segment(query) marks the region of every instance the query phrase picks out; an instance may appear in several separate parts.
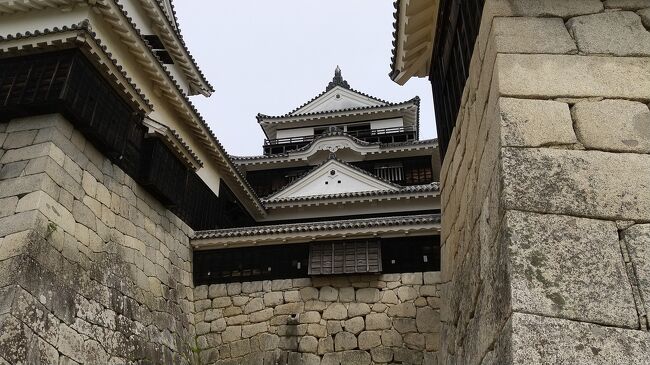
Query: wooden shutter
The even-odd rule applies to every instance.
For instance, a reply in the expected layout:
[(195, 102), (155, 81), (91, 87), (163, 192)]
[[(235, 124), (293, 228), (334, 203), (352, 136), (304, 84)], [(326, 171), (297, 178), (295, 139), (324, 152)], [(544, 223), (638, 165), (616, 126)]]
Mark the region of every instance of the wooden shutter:
[(344, 274), (367, 273), (376, 273), (381, 272), (381, 247), (378, 240), (365, 240), (361, 241), (334, 242), (314, 243), (310, 244), (308, 275), (327, 275)]

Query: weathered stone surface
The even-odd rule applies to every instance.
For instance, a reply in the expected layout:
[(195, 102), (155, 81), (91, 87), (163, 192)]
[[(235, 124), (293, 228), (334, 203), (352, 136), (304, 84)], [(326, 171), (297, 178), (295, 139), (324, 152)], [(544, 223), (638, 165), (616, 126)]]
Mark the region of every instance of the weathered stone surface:
[(511, 9), (512, 15), (523, 16), (548, 17), (548, 16), (566, 18), (578, 15), (602, 12), (603, 8), (603, 4), (597, 0), (573, 0), (569, 1), (563, 0), (515, 0), (508, 1), (508, 5)]
[(398, 332), (395, 330), (383, 330), (385, 331), (381, 331), (381, 343), (383, 346), (390, 347), (397, 347), (402, 346), (403, 342), (402, 341), (402, 335)]
[(404, 286), (397, 289), (397, 295), (402, 302), (412, 300), (416, 298), (418, 294), (416, 290), (412, 287), (408, 286)]
[(0, 218), (2, 218), (13, 214), (14, 213), (18, 202), (18, 198), (14, 196), (10, 197), (6, 198), (0, 199)]
[(299, 292), (303, 301), (307, 301), (315, 299), (318, 299), (319, 294), (319, 290), (315, 288), (311, 287), (304, 287), (306, 288), (301, 288)]
[(263, 333), (268, 331), (268, 323), (264, 322), (260, 323), (259, 323), (248, 325), (243, 325), (242, 328), (242, 337), (245, 338), (249, 338), (254, 336), (260, 333)]
[(304, 303), (300, 302), (297, 303), (290, 303), (279, 305), (275, 307), (275, 315), (290, 314), (288, 315), (294, 314), (298, 314), (304, 311)]
[(535, 147), (553, 145), (570, 145), (578, 142), (573, 129), (573, 123), (568, 105), (564, 103), (553, 101), (505, 98), (499, 98), (499, 109), (501, 125), (501, 140), (502, 146)]
[(393, 318), (393, 326), (395, 330), (402, 334), (407, 333), (413, 332), (417, 332), (418, 330), (416, 324), (416, 320), (412, 318)]
[(605, 0), (604, 3), (605, 8), (617, 9), (632, 10), (646, 8), (650, 7), (650, 1), (646, 0)]
[(341, 365), (370, 365), (371, 361), (371, 357), (369, 353), (364, 351), (354, 350), (352, 351), (344, 351), (341, 356)]
[(324, 325), (312, 323), (307, 325), (307, 334), (318, 338), (322, 338), (327, 337), (328, 334), (327, 327)]
[(511, 211), (506, 214), (505, 227), (507, 240), (503, 243), (509, 246), (511, 254), (512, 306), (513, 310), (622, 327), (637, 328), (638, 324), (633, 296), (621, 257), (617, 228), (613, 222), (609, 222), (565, 216)]
[(512, 364), (530, 364), (534, 365), (567, 363), (612, 364), (645, 364), (650, 356), (650, 350), (647, 345), (650, 339), (648, 332), (633, 330), (627, 330), (561, 319), (551, 318), (527, 314), (513, 313), (512, 318), (507, 328), (512, 335)]
[(285, 302), (290, 303), (292, 303), (297, 302), (301, 300), (301, 297), (299, 292), (295, 290), (291, 290), (293, 291), (285, 291), (284, 294), (284, 298)]
[(544, 98), (567, 97), (596, 97), (650, 100), (650, 58), (632, 57), (620, 57), (616, 58), (592, 56), (562, 55), (499, 54), (497, 58), (495, 75), (498, 82), (498, 90), (503, 96)]
[(263, 290), (262, 281), (256, 281), (254, 282), (246, 282), (242, 283), (242, 293), (247, 294), (258, 292), (260, 292)]
[(510, 53), (535, 53), (558, 54), (572, 54), (577, 53), (576, 45), (566, 29), (564, 22), (561, 18), (506, 17), (496, 17), (493, 21), (492, 31), (497, 52)]
[(327, 338), (323, 338), (319, 339), (318, 346), (318, 354), (323, 354), (330, 353), (334, 352), (334, 341), (332, 337), (330, 336), (325, 337)]
[(375, 303), (379, 301), (380, 299), (380, 293), (378, 289), (374, 288), (361, 288), (363, 289), (358, 289), (356, 292), (356, 301), (362, 303)]
[(226, 284), (227, 294), (230, 296), (237, 295), (241, 293), (242, 285), (241, 283), (235, 282), (234, 283), (230, 283)]
[(266, 308), (266, 309), (256, 312), (250, 314), (249, 317), (249, 321), (252, 323), (256, 323), (260, 322), (267, 321), (273, 317), (274, 311), (272, 308)]
[(590, 54), (610, 54), (620, 56), (645, 56), (650, 55), (650, 34), (644, 27), (638, 14), (626, 11), (615, 11), (576, 17), (571, 19), (567, 23), (567, 27), (575, 39), (581, 53)]
[(386, 363), (390, 362), (393, 358), (393, 353), (392, 349), (384, 347), (371, 348), (370, 353), (373, 361), (377, 363)]
[(379, 332), (373, 331), (364, 331), (359, 334), (358, 339), (358, 345), (359, 349), (364, 350), (368, 350), (377, 347), (381, 345), (381, 336)]
[(321, 315), (320, 312), (316, 311), (310, 311), (303, 313), (300, 317), (300, 323), (319, 323), (321, 319)]
[(506, 208), (530, 211), (609, 219), (632, 220), (644, 220), (650, 217), (650, 194), (643, 194), (650, 179), (650, 155), (618, 154), (595, 151), (572, 151), (549, 149), (522, 149), (504, 148), (502, 154), (503, 158), (502, 167), (504, 176), (503, 187), (503, 200)]
[(318, 348), (318, 339), (312, 336), (305, 336), (300, 339), (298, 350), (301, 352), (310, 353), (316, 353)]
[(428, 307), (417, 308), (416, 323), (418, 331), (423, 333), (436, 332), (440, 332), (440, 313)]
[(422, 273), (418, 272), (419, 273), (402, 273), (401, 278), (402, 284), (407, 285), (419, 285), (423, 284)]
[(262, 298), (254, 298), (249, 301), (249, 302), (245, 304), (243, 310), (245, 314), (248, 314), (262, 310), (265, 307), (264, 302)]
[(371, 312), (369, 304), (364, 303), (350, 303), (348, 307), (348, 316), (351, 317), (362, 316), (367, 314)]
[(336, 334), (334, 338), (335, 348), (336, 351), (341, 351), (355, 349), (357, 346), (357, 338), (351, 333), (343, 331)]
[(355, 301), (355, 289), (351, 287), (347, 287), (345, 288), (341, 288), (339, 291), (339, 301), (344, 303), (351, 302)]
[(646, 28), (650, 28), (650, 7), (643, 9), (638, 11), (637, 13), (641, 18), (642, 23)]
[(577, 133), (582, 144), (589, 149), (598, 149), (608, 151), (650, 153), (650, 111), (646, 105), (638, 102), (622, 100), (605, 100), (596, 102), (579, 102), (571, 109), (575, 123)]
[(409, 317), (414, 318), (416, 314), (416, 308), (414, 303), (400, 303), (402, 304), (395, 305), (388, 308), (387, 314), (391, 317)]
[(336, 301), (338, 298), (338, 290), (335, 288), (327, 286), (320, 288), (320, 291), (319, 300), (324, 301)]
[(650, 298), (650, 224), (634, 225), (623, 231), (622, 236), (626, 246), (637, 277), (639, 289), (642, 299), (644, 297), (645, 312), (650, 314), (650, 300), (645, 298)]
[(222, 334), (222, 339), (224, 343), (226, 343), (241, 339), (242, 330), (242, 326), (228, 326)]
[(389, 329), (391, 326), (391, 319), (384, 313), (371, 313), (366, 315), (365, 319), (366, 323), (366, 330), (374, 330)]
[(360, 333), (365, 327), (365, 325), (363, 317), (355, 317), (348, 320), (344, 321), (342, 325), (344, 330), (348, 332), (352, 333), (356, 335)]
[(246, 354), (250, 353), (251, 349), (250, 344), (250, 340), (247, 339), (241, 340), (233, 342), (230, 345), (231, 357), (237, 357), (246, 355)]
[(265, 306), (270, 307), (274, 307), (283, 303), (283, 294), (280, 292), (271, 292), (269, 293), (265, 293), (263, 298)]
[(325, 310), (322, 315), (322, 318), (327, 320), (330, 319), (335, 319), (339, 320), (347, 318), (348, 314), (347, 315), (347, 310), (343, 304), (339, 303), (331, 303)]

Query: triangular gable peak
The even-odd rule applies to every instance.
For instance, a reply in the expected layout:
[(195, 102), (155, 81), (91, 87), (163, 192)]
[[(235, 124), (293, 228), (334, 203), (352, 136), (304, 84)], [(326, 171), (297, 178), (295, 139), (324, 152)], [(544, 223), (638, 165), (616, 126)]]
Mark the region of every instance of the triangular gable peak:
[(350, 193), (368, 191), (391, 190), (399, 191), (399, 188), (390, 183), (379, 179), (363, 171), (335, 159), (331, 159), (326, 162), (286, 188), (269, 197), (267, 200), (271, 201), (277, 199), (294, 198), (298, 197)]
[(302, 115), (312, 113), (350, 109), (357, 108), (389, 105), (389, 103), (362, 93), (355, 90), (351, 89), (348, 83), (342, 77), (340, 68), (337, 66), (334, 77), (327, 87), (325, 92), (315, 98), (292, 112), (288, 115)]

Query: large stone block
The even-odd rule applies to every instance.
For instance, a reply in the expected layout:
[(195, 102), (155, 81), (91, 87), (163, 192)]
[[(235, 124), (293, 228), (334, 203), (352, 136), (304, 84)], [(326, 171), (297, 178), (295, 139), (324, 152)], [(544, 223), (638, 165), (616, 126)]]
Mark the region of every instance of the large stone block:
[(351, 333), (343, 331), (336, 334), (334, 338), (335, 348), (336, 351), (341, 351), (355, 349), (357, 346), (357, 339), (355, 335)]
[(512, 310), (552, 317), (558, 317), (619, 327), (638, 328), (638, 320), (633, 296), (621, 255), (616, 224), (612, 222), (566, 216), (513, 211), (507, 211), (504, 223), (504, 243), (510, 250)]
[(499, 98), (499, 112), (501, 124), (501, 146), (524, 147), (536, 147), (552, 145), (570, 145), (578, 142), (573, 129), (573, 123), (568, 104), (554, 101), (521, 99), (505, 98)]
[(650, 7), (650, 2), (647, 0), (605, 0), (604, 3), (605, 8), (612, 9), (637, 10), (636, 9), (646, 8)]
[(514, 312), (505, 330), (511, 334), (511, 347), (509, 352), (512, 357), (512, 364), (541, 365), (570, 364), (593, 364), (598, 365), (615, 364), (638, 365), (647, 364), (650, 357), (650, 334), (644, 331), (623, 329), (592, 324), (520, 313)]
[(608, 54), (620, 56), (645, 56), (650, 55), (650, 34), (644, 27), (638, 14), (626, 11), (616, 11), (576, 17), (571, 19), (567, 22), (568, 29), (576, 40), (580, 52), (586, 54)]
[(628, 250), (631, 262), (633, 263), (641, 297), (645, 299), (643, 302), (646, 315), (650, 315), (650, 224), (639, 224), (631, 227), (623, 231), (623, 238)]
[(74, 234), (76, 226), (75, 220), (72, 213), (43, 191), (37, 191), (26, 195), (20, 199), (16, 208), (16, 212), (24, 212), (32, 210), (38, 210), (51, 222), (57, 226), (50, 229), (60, 228), (71, 234)]
[(643, 24), (646, 28), (650, 28), (650, 7), (643, 9), (638, 11), (637, 13), (641, 18), (641, 20)]
[(504, 53), (535, 53), (558, 54), (573, 54), (577, 53), (576, 45), (566, 29), (564, 22), (561, 18), (506, 17), (496, 17), (493, 21), (492, 31), (497, 52)]
[(609, 219), (636, 220), (645, 221), (650, 218), (650, 194), (647, 194), (647, 187), (650, 180), (650, 155), (619, 154), (596, 151), (577, 151), (571, 150), (503, 148), (502, 153), (503, 187), (503, 203), (505, 208), (529, 211)]
[[(548, 17), (548, 16), (566, 18), (578, 15), (602, 12), (603, 8), (603, 4), (598, 0), (572, 0), (568, 1), (564, 0), (506, 0), (501, 2), (507, 4), (506, 7), (510, 10), (505, 14), (523, 16)], [(499, 1), (494, 2), (499, 3)]]
[(568, 55), (523, 54), (498, 54), (496, 64), (495, 79), (498, 83), (498, 90), (502, 96), (543, 98), (570, 97), (599, 97), (637, 99), (646, 101), (650, 100), (650, 58), (626, 57), (607, 57)]
[(647, 105), (639, 102), (623, 100), (604, 100), (595, 102), (579, 102), (572, 108), (572, 112), (577, 133), (581, 143), (588, 149), (596, 149), (608, 151), (643, 153), (650, 153), (650, 111)]

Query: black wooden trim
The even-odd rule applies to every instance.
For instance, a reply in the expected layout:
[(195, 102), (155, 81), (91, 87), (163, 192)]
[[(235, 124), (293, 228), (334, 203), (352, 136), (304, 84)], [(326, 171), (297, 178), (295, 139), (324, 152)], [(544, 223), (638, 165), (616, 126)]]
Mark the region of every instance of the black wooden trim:
[[(280, 245), (193, 251), (193, 277), (195, 286), (219, 283), (298, 278), (319, 275), (347, 275), (436, 271), (440, 271), (440, 236), (423, 236), (421, 237), (406, 237), (309, 243), (299, 243)], [(373, 251), (379, 256), (373, 261), (359, 256)], [(314, 247), (323, 252), (330, 249), (329, 262), (326, 255), (314, 254)], [(338, 256), (344, 256), (344, 260), (332, 259)], [(317, 261), (320, 263), (318, 269), (313, 263)], [(321, 270), (327, 267), (331, 270)], [(360, 258), (361, 264), (357, 263)]]
[(444, 159), (458, 115), (462, 96), (466, 82), (469, 76), (469, 68), (472, 55), (479, 31), (484, 0), (441, 0), (440, 4), (430, 72), (438, 137), (441, 159)]
[(0, 59), (0, 121), (7, 121), (14, 118), (53, 113), (61, 113), (101, 152), (153, 195), (166, 207), (176, 214), (195, 230), (201, 230), (256, 225), (254, 221), (222, 179), (218, 196), (204, 183), (202, 179), (174, 154), (163, 141), (155, 137), (145, 138), (146, 128), (142, 123), (144, 116), (127, 102), (128, 98), (112, 87), (110, 81), (105, 78), (79, 49), (64, 50)]

